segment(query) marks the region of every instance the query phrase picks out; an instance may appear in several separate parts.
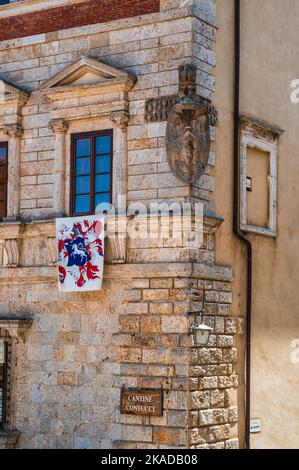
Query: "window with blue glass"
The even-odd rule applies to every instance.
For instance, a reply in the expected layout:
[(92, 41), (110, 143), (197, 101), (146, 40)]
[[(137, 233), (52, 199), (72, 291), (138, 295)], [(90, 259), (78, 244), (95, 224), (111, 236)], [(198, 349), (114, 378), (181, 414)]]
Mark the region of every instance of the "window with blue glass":
[(71, 211), (73, 215), (87, 215), (95, 213), (99, 204), (112, 202), (112, 180), (113, 136), (112, 131), (102, 131), (82, 134), (76, 134), (72, 136), (72, 158)]

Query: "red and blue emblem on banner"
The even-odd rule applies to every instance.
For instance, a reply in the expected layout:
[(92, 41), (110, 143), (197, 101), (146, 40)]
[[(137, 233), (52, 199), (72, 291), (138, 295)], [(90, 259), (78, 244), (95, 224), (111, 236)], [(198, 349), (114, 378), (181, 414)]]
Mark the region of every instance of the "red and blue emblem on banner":
[(59, 290), (66, 292), (100, 290), (102, 283), (104, 259), (104, 217), (96, 216), (90, 216), (79, 218), (71, 218), (57, 219), (56, 224), (56, 230), (58, 253)]

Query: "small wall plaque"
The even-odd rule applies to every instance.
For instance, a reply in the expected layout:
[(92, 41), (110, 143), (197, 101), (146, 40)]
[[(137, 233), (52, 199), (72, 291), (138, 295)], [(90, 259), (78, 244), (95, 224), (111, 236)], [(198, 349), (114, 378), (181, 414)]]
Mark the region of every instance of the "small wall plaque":
[(254, 434), (256, 433), (260, 433), (261, 432), (262, 424), (262, 420), (259, 418), (255, 419), (251, 419), (250, 422), (250, 432)]
[(126, 388), (122, 388), (121, 395), (121, 413), (124, 414), (146, 416), (163, 416), (163, 393), (162, 389), (146, 389)]

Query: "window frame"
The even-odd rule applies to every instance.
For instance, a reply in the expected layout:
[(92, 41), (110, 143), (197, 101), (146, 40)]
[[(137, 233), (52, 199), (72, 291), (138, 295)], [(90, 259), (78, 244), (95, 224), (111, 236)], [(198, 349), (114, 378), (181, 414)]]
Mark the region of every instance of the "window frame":
[[(242, 131), (241, 136), (241, 161), (240, 184), (240, 194), (241, 198), (240, 203), (240, 228), (242, 231), (271, 237), (275, 238), (277, 235), (277, 141), (271, 141), (262, 137), (258, 137), (250, 133)], [(247, 181), (248, 151), (249, 148), (258, 150), (265, 152), (269, 155), (268, 195), (268, 222), (267, 227), (264, 227), (249, 225), (247, 221)]]
[(0, 341), (4, 343), (4, 370), (3, 391), (3, 396), (2, 413), (0, 413), (0, 429), (3, 429), (7, 421), (7, 411), (8, 389), (8, 381), (9, 359), (9, 343), (6, 339), (0, 338)]
[[(5, 203), (5, 214), (2, 216), (0, 216), (0, 221), (1, 223), (6, 216), (7, 218), (7, 213), (8, 195), (8, 142), (6, 141), (2, 142), (0, 142), (0, 149), (5, 148), (6, 152), (6, 161), (5, 184), (5, 188), (6, 196), (3, 202)], [(3, 201), (1, 200), (0, 200), (1, 203)]]
[[(110, 186), (110, 205), (113, 200), (113, 158), (114, 154), (113, 133), (113, 129), (106, 129), (108, 130), (103, 130), (87, 132), (83, 132), (71, 134), (71, 145), (70, 186), (70, 215), (76, 217), (82, 217), (95, 214), (94, 200), (96, 192), (95, 191), (95, 155), (96, 157), (95, 148), (95, 143), (96, 137), (109, 136), (111, 140), (110, 159), (111, 157)], [(76, 141), (85, 138), (92, 138), (91, 155), (90, 153), (91, 163), (91, 169), (90, 174), (91, 178), (90, 187), (91, 207), (89, 212), (79, 213), (75, 212), (76, 190)], [(106, 193), (109, 191), (103, 191)]]

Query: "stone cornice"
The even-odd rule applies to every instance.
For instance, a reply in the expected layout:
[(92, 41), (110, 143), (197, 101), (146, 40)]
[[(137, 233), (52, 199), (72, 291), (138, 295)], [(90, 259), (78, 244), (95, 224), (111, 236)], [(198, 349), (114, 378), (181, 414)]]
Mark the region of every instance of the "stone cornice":
[(277, 139), (282, 135), (284, 134), (285, 130), (276, 125), (250, 115), (242, 115), (240, 118), (240, 124), (242, 128), (250, 128), (259, 132), (262, 134), (267, 134), (271, 136), (272, 138)]
[[(202, 263), (190, 263), (152, 263), (105, 265), (104, 270), (104, 280), (119, 279), (145, 278), (145, 276), (151, 278), (160, 278), (171, 277), (175, 274), (177, 278), (189, 277), (219, 281), (231, 282), (233, 278), (232, 270), (228, 267), (224, 267)], [(57, 281), (57, 267), (24, 267), (15, 269), (5, 268), (0, 268), (0, 284), (19, 284), (20, 280), (26, 285), (26, 280), (29, 284), (36, 283), (42, 283), (47, 282), (52, 283)]]

